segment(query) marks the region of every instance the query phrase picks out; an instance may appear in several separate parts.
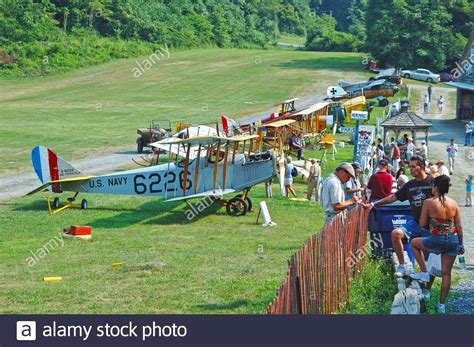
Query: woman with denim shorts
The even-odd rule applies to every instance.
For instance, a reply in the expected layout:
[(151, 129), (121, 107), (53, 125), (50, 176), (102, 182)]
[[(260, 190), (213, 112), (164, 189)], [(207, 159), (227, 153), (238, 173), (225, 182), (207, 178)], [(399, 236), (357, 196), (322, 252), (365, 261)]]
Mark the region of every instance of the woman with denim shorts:
[(445, 302), (450, 288), (452, 267), (457, 255), (464, 253), (463, 240), (463, 236), (460, 211), (458, 204), (452, 199), (446, 196), (449, 190), (450, 184), (450, 176), (442, 175), (433, 179), (432, 196), (433, 197), (424, 201), (420, 218), (420, 226), (423, 227), (429, 226), (431, 236), (415, 238), (411, 242), (412, 250), (421, 270), (421, 273), (412, 274), (411, 278), (428, 282), (430, 277), (427, 271), (426, 264), (421, 251), (424, 251), (436, 254), (441, 254), (442, 280), (440, 297), (438, 308), (438, 313), (445, 313)]

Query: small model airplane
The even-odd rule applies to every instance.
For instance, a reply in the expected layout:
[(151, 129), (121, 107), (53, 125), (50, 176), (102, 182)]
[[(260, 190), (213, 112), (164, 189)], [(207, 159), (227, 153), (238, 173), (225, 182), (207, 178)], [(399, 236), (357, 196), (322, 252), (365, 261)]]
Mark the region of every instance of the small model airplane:
[[(276, 175), (276, 159), (272, 152), (252, 153), (254, 142), (259, 135), (229, 137), (207, 136), (199, 136), (182, 139), (177, 138), (167, 145), (183, 149), (184, 159), (180, 160), (180, 156), (170, 153), (168, 163), (142, 168), (97, 176), (85, 176), (51, 150), (43, 146), (36, 146), (32, 151), (32, 160), (34, 169), (42, 185), (26, 195), (33, 194), (47, 189), (55, 193), (61, 193), (67, 191), (76, 193), (68, 200), (71, 204), (80, 193), (116, 194), (163, 197), (169, 201), (186, 200), (196, 198), (213, 197), (215, 201), (226, 205), (227, 214), (236, 216), (244, 215), (251, 209), (252, 203), (247, 194), (253, 186), (266, 181)], [(243, 193), (225, 201), (221, 196), (242, 191)], [(53, 208), (59, 208), (60, 201), (57, 196), (53, 202)], [(83, 199), (80, 208), (87, 209), (87, 200)], [(191, 148), (197, 148), (194, 158), (191, 155)], [(239, 152), (241, 142), (243, 150)]]

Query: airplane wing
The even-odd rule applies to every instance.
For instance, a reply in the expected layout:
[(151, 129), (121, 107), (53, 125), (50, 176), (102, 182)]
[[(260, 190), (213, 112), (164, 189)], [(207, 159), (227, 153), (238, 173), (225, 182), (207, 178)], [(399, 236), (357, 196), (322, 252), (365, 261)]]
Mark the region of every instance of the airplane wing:
[(214, 190), (216, 191), (212, 190), (205, 192), (191, 195), (183, 196), (171, 199), (165, 200), (168, 202), (176, 201), (185, 200), (196, 198), (200, 198), (212, 196), (219, 197), (228, 194), (236, 192), (236, 190), (232, 189), (223, 189), (225, 190), (219, 189)]
[(386, 81), (383, 79), (379, 79), (381, 80), (377, 80), (371, 83), (364, 88), (364, 89), (368, 89), (372, 88), (376, 86), (383, 85)]
[(25, 195), (30, 195), (43, 191), (51, 185), (58, 183), (74, 182), (85, 181), (90, 180), (88, 179), (92, 178), (96, 176), (84, 176), (80, 177), (77, 177), (55, 180), (45, 183), (39, 187), (30, 192), (29, 192)]

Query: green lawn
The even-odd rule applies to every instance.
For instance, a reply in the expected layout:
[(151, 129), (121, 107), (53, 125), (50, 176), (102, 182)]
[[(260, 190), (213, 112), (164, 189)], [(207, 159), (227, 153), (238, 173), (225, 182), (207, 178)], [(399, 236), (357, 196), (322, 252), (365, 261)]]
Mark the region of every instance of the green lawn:
[(71, 161), (94, 155), (99, 155), (105, 149), (135, 149), (136, 128), (148, 126), (151, 119), (169, 119), (175, 122), (204, 123), (216, 123), (222, 113), (237, 118), (260, 112), (268, 112), (277, 101), (290, 97), (310, 94), (323, 95), (327, 87), (341, 78), (341, 74), (352, 74), (357, 77), (362, 72), (361, 55), (350, 53), (326, 53), (277, 50), (199, 49), (191, 50), (170, 51), (170, 58), (159, 61), (139, 78), (134, 78), (132, 70), (138, 62), (142, 62), (146, 57), (117, 61), (101, 66), (96, 66), (57, 76), (32, 79), (0, 79), (0, 119), (2, 126), (0, 149), (4, 160), (0, 169), (0, 176), (31, 169), (30, 152), (33, 146), (40, 144), (50, 147), (64, 157)]
[[(268, 229), (256, 224), (257, 212), (233, 218), (226, 215), (225, 208), (211, 206), (201, 216), (190, 222), (185, 217), (186, 203), (168, 203), (158, 199), (123, 196), (86, 195), (90, 205), (88, 210), (70, 209), (54, 215), (48, 215), (45, 201), (40, 194), (0, 205), (1, 240), (0, 247), (0, 313), (264, 313), (287, 272), (287, 260), (311, 234), (317, 233), (323, 223), (323, 215), (319, 203), (303, 201), (291, 201), (280, 197), (276, 182), (273, 186), (274, 198), (266, 200), (271, 215), (277, 226)], [(68, 225), (91, 225), (93, 229), (93, 241), (65, 240), (63, 247), (58, 240), (55, 245), (51, 241)], [(325, 169), (325, 176), (341, 161), (351, 159), (353, 147), (339, 148), (336, 162), (329, 159)], [(251, 191), (255, 207), (264, 197), (264, 190), (262, 184)], [(295, 185), (298, 197), (305, 197), (305, 183), (298, 177)], [(63, 276), (63, 282), (43, 283), (44, 276)], [(110, 265), (116, 262), (125, 262), (123, 269), (113, 270)], [(41, 252), (41, 248), (47, 248), (47, 255)], [(308, 151), (307, 156), (320, 156)]]
[[(89, 201), (89, 210), (71, 209), (49, 216), (42, 194), (20, 198), (0, 205), (0, 313), (264, 313), (287, 272), (287, 260), (311, 234), (316, 233), (324, 223), (320, 203), (288, 200), (280, 196), (275, 182), (273, 198), (266, 201), (277, 227), (265, 228), (256, 224), (256, 212), (237, 218), (227, 217), (224, 208), (212, 206), (192, 222), (186, 220), (186, 203), (166, 203), (159, 199), (124, 196), (84, 195)], [(170, 58), (159, 62), (139, 78), (133, 78), (134, 63), (145, 58), (118, 61), (62, 75), (38, 79), (0, 79), (0, 118), (2, 126), (0, 145), (4, 160), (0, 175), (31, 170), (30, 151), (35, 144), (48, 145), (69, 161), (120, 149), (135, 149), (136, 128), (146, 126), (151, 119), (170, 119), (174, 122), (207, 123), (215, 122), (221, 113), (236, 118), (267, 111), (279, 100), (297, 95), (324, 94), (328, 85), (336, 83), (342, 75), (349, 80), (358, 80), (367, 74), (362, 71), (361, 55), (348, 53), (323, 53), (282, 50), (209, 50), (171, 51)], [(92, 225), (93, 241), (52, 241), (68, 225)], [(323, 172), (325, 178), (340, 161), (351, 161), (353, 147), (338, 148), (336, 161), (329, 159)], [(263, 185), (254, 188), (251, 193), (255, 207), (264, 197)], [(305, 197), (306, 184), (298, 177), (295, 187), (299, 197)], [(44, 276), (63, 276), (63, 282), (43, 283)], [(337, 134), (336, 142), (348, 140), (348, 134)], [(123, 268), (114, 270), (110, 265), (116, 262), (124, 262)], [(322, 154), (308, 151), (304, 156), (320, 158)], [(48, 254), (35, 263), (40, 258), (45, 247)]]

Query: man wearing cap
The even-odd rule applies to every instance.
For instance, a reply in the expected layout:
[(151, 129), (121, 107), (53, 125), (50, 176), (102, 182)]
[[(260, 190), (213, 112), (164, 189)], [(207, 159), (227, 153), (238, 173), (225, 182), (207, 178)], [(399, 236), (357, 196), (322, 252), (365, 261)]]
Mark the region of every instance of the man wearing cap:
[(320, 176), (321, 170), (319, 165), (315, 159), (310, 159), (311, 165), (309, 170), (309, 174), (307, 184), (307, 198), (310, 202), (313, 194), (313, 190), (315, 190), (315, 201), (319, 201), (319, 186)]
[[(354, 170), (355, 176), (354, 178), (350, 178), (343, 186), (345, 195), (345, 200), (349, 200), (350, 199), (354, 196), (358, 197), (360, 200), (361, 196), (361, 192), (364, 190), (361, 188), (361, 184), (359, 180), (359, 176), (362, 171), (362, 167), (360, 163), (356, 162), (355, 162), (351, 164)], [(351, 210), (352, 206), (348, 208)]]
[(439, 160), (436, 164), (438, 168), (439, 175), (443, 175), (450, 176), (450, 174), (448, 168), (447, 168), (442, 160)]
[(321, 205), (326, 215), (325, 222), (329, 222), (338, 214), (344, 211), (350, 206), (359, 202), (359, 198), (353, 196), (350, 200), (345, 200), (343, 186), (349, 179), (355, 177), (355, 173), (354, 169), (350, 163), (342, 163), (336, 168), (335, 173), (330, 174), (322, 186), (321, 195)]
[(414, 238), (419, 237), (430, 236), (429, 230), (420, 227), (419, 221), (424, 200), (432, 197), (432, 187), (433, 177), (425, 173), (425, 162), (420, 156), (413, 156), (409, 162), (410, 172), (414, 178), (405, 184), (401, 189), (387, 197), (373, 202), (363, 206), (369, 210), (376, 206), (392, 203), (396, 201), (409, 201), (412, 210), (413, 220), (409, 221), (402, 227), (398, 227), (393, 230), (391, 236), (392, 242), (392, 246), (398, 258), (400, 264), (395, 272), (396, 276), (401, 277), (405, 275), (406, 271), (403, 253), (403, 240), (406, 239), (408, 243)]
[(370, 177), (367, 187), (367, 189), (371, 191), (370, 196), (370, 201), (382, 199), (386, 197), (391, 195), (392, 185), (392, 181), (393, 179), (391, 174), (386, 171), (389, 165), (388, 160), (383, 159), (379, 161), (378, 167), (378, 171)]

